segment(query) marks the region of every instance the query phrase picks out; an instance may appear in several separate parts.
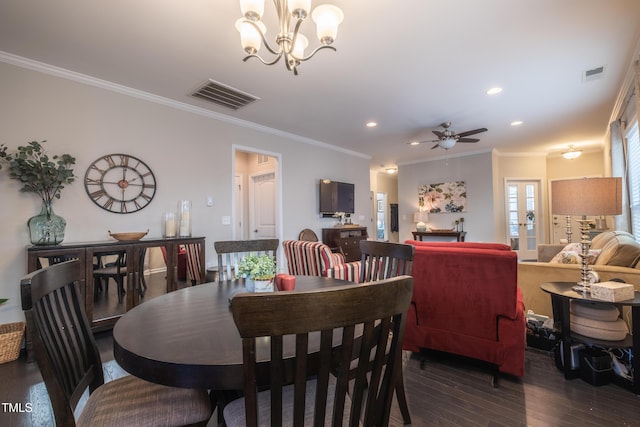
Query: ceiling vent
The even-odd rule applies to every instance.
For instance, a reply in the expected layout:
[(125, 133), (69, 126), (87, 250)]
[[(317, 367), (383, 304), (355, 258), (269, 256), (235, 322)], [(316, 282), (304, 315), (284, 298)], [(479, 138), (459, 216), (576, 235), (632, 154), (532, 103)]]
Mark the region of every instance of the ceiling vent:
[(193, 93), (192, 96), (235, 110), (245, 106), (261, 98), (259, 98), (218, 82), (210, 80)]
[(605, 72), (606, 70), (605, 66), (600, 66), (584, 71), (582, 78), (583, 82), (588, 82), (601, 79), (605, 76)]

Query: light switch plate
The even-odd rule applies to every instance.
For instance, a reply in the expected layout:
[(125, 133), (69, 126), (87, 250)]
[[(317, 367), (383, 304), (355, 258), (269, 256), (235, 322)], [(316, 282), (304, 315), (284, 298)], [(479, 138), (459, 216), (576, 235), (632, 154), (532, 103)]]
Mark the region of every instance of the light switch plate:
[(222, 219), (222, 224), (225, 225), (229, 225), (231, 224), (231, 220), (230, 216), (223, 216)]

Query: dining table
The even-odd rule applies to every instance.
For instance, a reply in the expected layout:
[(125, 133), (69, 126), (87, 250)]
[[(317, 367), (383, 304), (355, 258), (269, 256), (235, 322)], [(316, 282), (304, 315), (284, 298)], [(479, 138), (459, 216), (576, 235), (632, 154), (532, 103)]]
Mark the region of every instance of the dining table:
[[(113, 330), (114, 358), (123, 369), (135, 376), (154, 383), (177, 387), (216, 390), (242, 390), (244, 386), (242, 343), (233, 319), (230, 302), (234, 295), (246, 291), (243, 279), (206, 283), (168, 293), (146, 301), (124, 314), (116, 323)], [(294, 292), (312, 290), (355, 283), (332, 278), (312, 276), (296, 276)], [(257, 340), (257, 354), (269, 355), (269, 339)], [(295, 344), (292, 340), (284, 342), (284, 354), (294, 358)], [(313, 351), (314, 343), (310, 340), (309, 351)]]

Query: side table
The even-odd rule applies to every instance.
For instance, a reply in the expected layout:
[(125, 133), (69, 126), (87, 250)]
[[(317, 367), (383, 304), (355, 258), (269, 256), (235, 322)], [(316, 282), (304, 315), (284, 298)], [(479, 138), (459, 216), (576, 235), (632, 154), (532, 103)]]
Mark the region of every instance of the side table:
[[(614, 375), (616, 383), (630, 390), (636, 394), (640, 394), (640, 353), (640, 292), (636, 291), (634, 299), (616, 302), (611, 302), (593, 298), (589, 293), (577, 292), (572, 289), (574, 282), (549, 282), (541, 284), (541, 289), (551, 295), (553, 315), (555, 327), (561, 331), (562, 337), (563, 353), (566, 359), (571, 353), (571, 344), (579, 343), (609, 348), (631, 348), (633, 353), (632, 362), (632, 368), (635, 376), (631, 381)], [(570, 325), (570, 304), (571, 300), (580, 300), (598, 304), (612, 304), (618, 307), (622, 314), (622, 307), (630, 307), (632, 318), (632, 330), (623, 341), (608, 341), (591, 338), (572, 332)], [(563, 370), (566, 379), (576, 378), (575, 372), (572, 371), (569, 363), (564, 363)]]
[(412, 234), (414, 240), (422, 241), (424, 237), (455, 237), (457, 242), (464, 242), (465, 240), (466, 232), (462, 231), (424, 231), (426, 232), (418, 231), (413, 231)]

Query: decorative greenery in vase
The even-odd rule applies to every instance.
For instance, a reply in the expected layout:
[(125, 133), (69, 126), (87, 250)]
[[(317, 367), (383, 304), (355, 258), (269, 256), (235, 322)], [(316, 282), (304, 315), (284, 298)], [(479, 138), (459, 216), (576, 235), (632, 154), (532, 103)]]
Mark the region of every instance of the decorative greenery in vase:
[(45, 151), (41, 142), (31, 141), (27, 145), (18, 147), (16, 153), (9, 153), (5, 145), (0, 143), (0, 157), (8, 166), (9, 177), (18, 181), (22, 184), (20, 191), (36, 193), (42, 199), (42, 209), (40, 214), (30, 219), (28, 223), (30, 231), (30, 239), (33, 244), (49, 245), (61, 243), (64, 236), (65, 220), (57, 215), (52, 210), (52, 200), (60, 198), (62, 189), (75, 180), (72, 167), (75, 163), (75, 158), (68, 154), (49, 156)]
[(276, 269), (275, 259), (272, 256), (266, 255), (249, 255), (244, 257), (238, 265), (238, 271), (239, 275), (255, 280), (270, 280), (274, 278)]
[(237, 270), (239, 274), (245, 278), (245, 286), (248, 292), (274, 292), (274, 280), (276, 268), (275, 259), (271, 256), (265, 254), (263, 255), (249, 255), (243, 258), (239, 264)]

